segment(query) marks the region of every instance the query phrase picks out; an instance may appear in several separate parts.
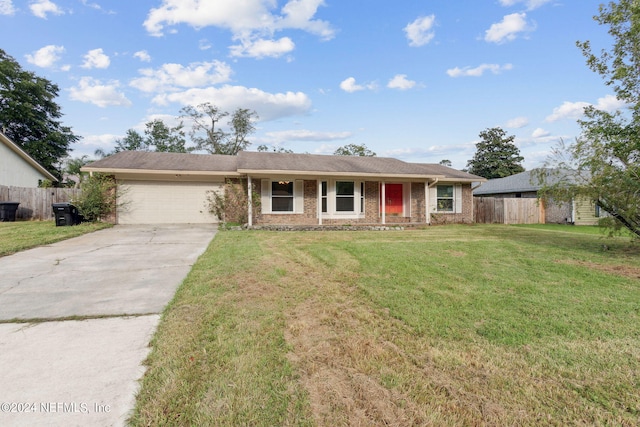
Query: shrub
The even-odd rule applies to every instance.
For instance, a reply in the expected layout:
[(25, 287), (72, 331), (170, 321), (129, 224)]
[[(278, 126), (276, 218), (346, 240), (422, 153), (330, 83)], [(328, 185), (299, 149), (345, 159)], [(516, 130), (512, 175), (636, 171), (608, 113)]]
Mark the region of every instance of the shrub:
[(72, 201), (77, 208), (85, 221), (94, 222), (104, 219), (114, 214), (117, 205), (116, 196), (116, 183), (114, 179), (111, 175), (99, 174), (94, 174), (81, 183), (82, 194)]

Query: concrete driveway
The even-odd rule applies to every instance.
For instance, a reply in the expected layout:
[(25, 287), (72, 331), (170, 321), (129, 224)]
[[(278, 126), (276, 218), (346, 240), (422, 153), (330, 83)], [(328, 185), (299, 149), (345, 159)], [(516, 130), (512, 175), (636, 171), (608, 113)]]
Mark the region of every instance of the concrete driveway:
[(150, 339), (158, 324), (161, 312), (193, 265), (215, 235), (216, 229), (213, 225), (168, 225), (164, 226), (118, 226), (47, 246), (0, 258), (0, 426), (61, 425), (123, 426), (134, 404), (139, 379), (144, 372), (141, 363), (148, 354)]

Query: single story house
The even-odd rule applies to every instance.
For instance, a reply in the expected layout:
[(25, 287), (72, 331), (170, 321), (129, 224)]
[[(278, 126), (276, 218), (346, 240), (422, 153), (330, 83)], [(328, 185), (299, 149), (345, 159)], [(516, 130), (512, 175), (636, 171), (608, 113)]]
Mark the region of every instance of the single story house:
[(110, 174), (116, 179), (119, 204), (115, 222), (123, 224), (158, 223), (211, 223), (219, 220), (207, 209), (211, 191), (222, 192), (230, 180), (250, 189), (246, 206), (249, 226), (282, 225), (321, 225), (471, 223), (473, 219), (472, 183), (487, 181), (480, 177), (440, 165), (411, 163), (391, 158), (256, 152), (242, 151), (238, 156), (124, 151), (89, 164), (82, 169), (86, 172)]
[(34, 188), (38, 187), (41, 181), (48, 180), (55, 182), (59, 180), (43, 167), (14, 142), (2, 132), (0, 132), (0, 185), (7, 186)]
[[(538, 192), (543, 188), (544, 183), (540, 182), (539, 175), (540, 170), (532, 170), (502, 178), (489, 180), (473, 190), (473, 197), (518, 198), (539, 198)], [(583, 198), (579, 198), (568, 202), (555, 202), (551, 199), (544, 204), (544, 223), (567, 223), (579, 225), (596, 225), (601, 214), (599, 207), (592, 201)], [(569, 179), (568, 175), (555, 173), (550, 170), (545, 170), (544, 182), (551, 185), (561, 180)]]

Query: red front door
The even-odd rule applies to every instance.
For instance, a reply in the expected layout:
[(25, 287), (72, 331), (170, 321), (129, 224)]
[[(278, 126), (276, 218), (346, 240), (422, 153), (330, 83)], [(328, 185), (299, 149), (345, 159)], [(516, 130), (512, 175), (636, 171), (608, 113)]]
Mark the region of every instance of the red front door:
[(388, 215), (392, 215), (401, 216), (403, 213), (403, 184), (385, 184), (385, 213)]

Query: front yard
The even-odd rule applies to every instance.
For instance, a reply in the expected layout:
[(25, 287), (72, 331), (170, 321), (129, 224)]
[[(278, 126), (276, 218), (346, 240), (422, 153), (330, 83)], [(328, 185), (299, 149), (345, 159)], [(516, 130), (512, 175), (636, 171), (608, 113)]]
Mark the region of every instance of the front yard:
[(579, 228), (545, 229), (502, 226), (447, 226), (416, 230), (377, 232), (220, 232), (199, 260), (165, 311), (155, 338), (132, 421), (132, 425), (320, 425), (637, 425), (640, 421), (640, 248), (625, 239), (605, 239), (597, 234), (575, 233)]
[(54, 221), (18, 221), (16, 222), (0, 222), (0, 256), (4, 256), (34, 247), (45, 245), (95, 231), (113, 226), (111, 224), (101, 223), (84, 223), (74, 226), (62, 226), (56, 227)]

